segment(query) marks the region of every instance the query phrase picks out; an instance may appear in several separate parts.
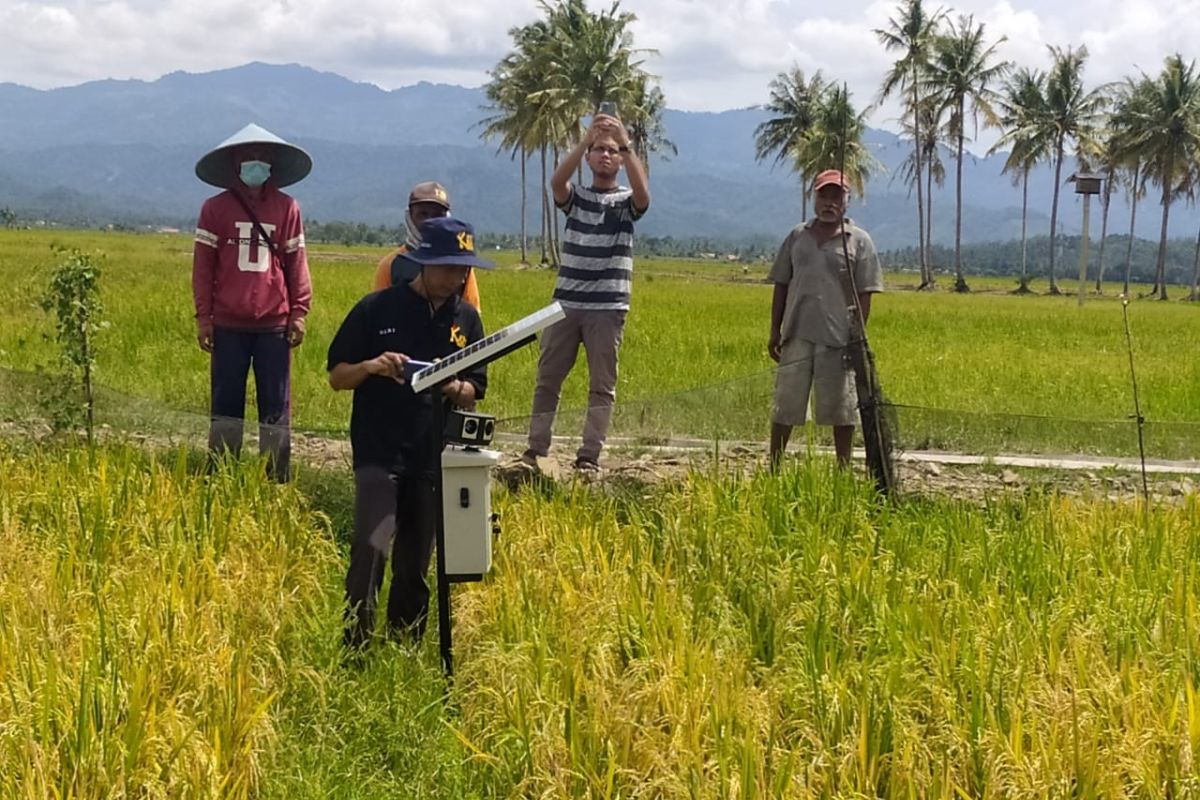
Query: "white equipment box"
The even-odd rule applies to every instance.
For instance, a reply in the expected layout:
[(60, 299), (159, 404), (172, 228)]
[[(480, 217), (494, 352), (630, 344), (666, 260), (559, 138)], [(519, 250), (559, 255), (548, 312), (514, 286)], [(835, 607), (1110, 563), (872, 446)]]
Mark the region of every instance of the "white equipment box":
[(444, 514), (445, 570), (448, 579), (457, 582), (479, 580), (492, 568), (492, 521), (490, 501), (490, 470), (501, 459), (501, 454), (492, 450), (447, 446), (441, 456), (443, 487), (442, 501)]

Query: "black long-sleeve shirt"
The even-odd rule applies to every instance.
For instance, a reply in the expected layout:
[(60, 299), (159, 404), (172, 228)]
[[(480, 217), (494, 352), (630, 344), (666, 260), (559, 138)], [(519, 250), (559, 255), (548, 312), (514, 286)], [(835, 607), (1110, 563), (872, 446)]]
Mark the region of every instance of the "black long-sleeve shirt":
[[(397, 352), (422, 361), (433, 361), (445, 357), (484, 337), (484, 330), (477, 311), (455, 295), (432, 313), (429, 302), (403, 283), (365, 296), (348, 314), (331, 343), (327, 358), (327, 369), (331, 370), (339, 363), (353, 364), (372, 359), (386, 352)], [(432, 477), (437, 466), (431, 435), (432, 415), (431, 395), (441, 395), (437, 388), (415, 395), (410, 386), (384, 376), (370, 375), (354, 391), (350, 428), (354, 466), (381, 465), (403, 475)], [(486, 367), (481, 366), (464, 371), (458, 376), (474, 384), (477, 401), (484, 397), (487, 384)]]

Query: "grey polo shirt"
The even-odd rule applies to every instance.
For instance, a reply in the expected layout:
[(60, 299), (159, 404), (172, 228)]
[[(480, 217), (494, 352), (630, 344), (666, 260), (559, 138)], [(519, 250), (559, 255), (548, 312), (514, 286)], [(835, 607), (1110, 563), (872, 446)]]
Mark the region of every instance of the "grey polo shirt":
[[(797, 338), (828, 346), (839, 347), (847, 344), (849, 337), (849, 319), (839, 273), (844, 261), (841, 236), (835, 235), (819, 247), (810, 229), (816, 223), (815, 219), (793, 229), (783, 242), (769, 275), (771, 282), (788, 285), (788, 293), (781, 330), (781, 342)], [(842, 236), (847, 237), (846, 248), (853, 267), (856, 286), (860, 294), (877, 293), (884, 291), (882, 271), (874, 244), (867, 232), (846, 219)]]

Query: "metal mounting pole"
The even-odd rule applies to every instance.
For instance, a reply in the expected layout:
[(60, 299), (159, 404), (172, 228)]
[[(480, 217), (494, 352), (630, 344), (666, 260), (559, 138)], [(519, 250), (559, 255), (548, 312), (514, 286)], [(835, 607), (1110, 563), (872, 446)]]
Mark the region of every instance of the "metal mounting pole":
[(436, 526), (436, 559), (439, 649), (443, 673), (448, 680), (453, 677), (450, 587), (446, 576), (445, 559), (445, 520), (442, 499), (444, 490), (441, 456), (445, 446), (444, 432), (445, 424), (445, 411), (441, 391), (441, 384), (428, 388), (433, 411), (432, 439), (434, 447), (434, 474), (433, 486)]

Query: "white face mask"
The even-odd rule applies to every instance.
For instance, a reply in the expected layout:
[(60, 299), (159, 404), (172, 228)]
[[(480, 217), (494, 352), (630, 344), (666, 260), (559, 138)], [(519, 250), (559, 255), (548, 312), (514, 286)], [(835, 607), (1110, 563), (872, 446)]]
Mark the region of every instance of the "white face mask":
[(254, 160), (249, 161), (245, 161), (240, 164), (239, 176), (242, 182), (248, 187), (255, 188), (263, 185), (270, 175), (271, 167), (270, 163)]

